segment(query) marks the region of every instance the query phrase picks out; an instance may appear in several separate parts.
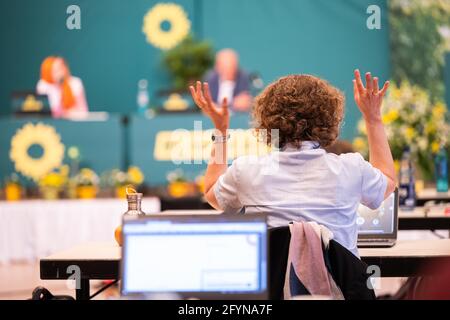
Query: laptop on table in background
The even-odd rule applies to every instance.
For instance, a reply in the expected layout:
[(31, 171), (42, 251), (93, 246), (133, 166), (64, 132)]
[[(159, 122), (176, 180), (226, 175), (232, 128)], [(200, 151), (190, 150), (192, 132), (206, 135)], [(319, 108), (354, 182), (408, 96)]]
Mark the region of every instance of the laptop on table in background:
[(268, 295), (267, 285), (268, 279), (267, 261), (268, 254), (266, 217), (262, 215), (254, 216), (250, 215), (228, 216), (221, 215), (183, 216), (156, 215), (143, 217), (124, 217), (121, 275), (121, 295), (128, 297), (145, 298), (160, 294), (174, 294), (180, 298), (233, 299), (267, 299)]
[(28, 115), (34, 115), (51, 116), (51, 110), (49, 102), (47, 95), (41, 95), (37, 94), (33, 91), (17, 91), (11, 93), (11, 107), (14, 114), (19, 116)]
[(380, 208), (372, 210), (362, 205), (359, 206), (357, 222), (358, 226), (358, 247), (391, 247), (395, 245), (397, 239), (398, 223), (398, 210), (399, 206), (398, 201), (398, 189), (396, 189), (382, 204)]

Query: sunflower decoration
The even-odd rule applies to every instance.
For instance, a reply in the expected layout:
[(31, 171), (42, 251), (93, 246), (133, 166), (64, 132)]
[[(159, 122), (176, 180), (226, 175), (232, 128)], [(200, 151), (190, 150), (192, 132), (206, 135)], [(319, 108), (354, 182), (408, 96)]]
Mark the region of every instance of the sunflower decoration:
[[(186, 12), (184, 10), (180, 5), (172, 3), (160, 3), (152, 7), (144, 17), (143, 32), (146, 36), (148, 42), (154, 46), (163, 50), (168, 50), (174, 47), (182, 41), (190, 32), (191, 23), (187, 16)], [(164, 28), (164, 24), (168, 25), (168, 29)]]
[[(11, 140), (10, 158), (15, 165), (15, 169), (27, 177), (34, 179), (36, 181), (56, 168), (60, 167), (64, 158), (64, 152), (65, 148), (61, 141), (60, 136), (52, 126), (46, 125), (41, 123), (35, 124), (29, 123), (18, 130)], [(30, 149), (34, 146), (38, 146), (42, 151), (40, 156), (34, 157), (30, 155)]]

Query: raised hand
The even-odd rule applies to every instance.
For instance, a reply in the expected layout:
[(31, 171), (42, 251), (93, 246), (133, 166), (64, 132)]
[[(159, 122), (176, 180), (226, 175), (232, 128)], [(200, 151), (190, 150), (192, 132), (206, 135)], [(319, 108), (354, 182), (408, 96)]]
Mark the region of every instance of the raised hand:
[(386, 81), (382, 89), (379, 89), (379, 79), (376, 77), (372, 78), (371, 73), (366, 73), (365, 77), (366, 79), (366, 87), (364, 87), (359, 70), (355, 70), (354, 74), (356, 79), (353, 80), (354, 90), (354, 97), (355, 101), (363, 116), (366, 121), (381, 121), (381, 107), (383, 99), (389, 86), (389, 81)]
[(229, 127), (229, 115), (227, 99), (226, 98), (223, 100), (221, 108), (217, 107), (213, 101), (211, 97), (209, 86), (206, 82), (202, 84), (200, 81), (197, 81), (195, 89), (194, 86), (190, 86), (190, 91), (193, 99), (196, 104), (212, 121), (216, 129), (220, 131), (224, 134)]

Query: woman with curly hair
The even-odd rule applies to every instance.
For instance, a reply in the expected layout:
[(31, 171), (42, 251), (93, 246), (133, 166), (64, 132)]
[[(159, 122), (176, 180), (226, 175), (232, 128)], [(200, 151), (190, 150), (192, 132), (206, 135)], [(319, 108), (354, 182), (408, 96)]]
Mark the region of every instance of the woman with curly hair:
[(227, 165), (226, 145), (228, 139), (229, 117), (227, 101), (223, 100), (222, 107), (215, 106), (211, 98), (208, 84), (197, 82), (196, 88), (190, 87), (194, 101), (213, 122), (216, 130), (213, 136), (212, 157), (205, 174), (205, 197), (214, 208), (228, 212), (267, 213), (269, 227), (285, 226), (292, 221), (314, 221), (333, 231), (335, 240), (357, 255), (357, 207), (361, 203), (375, 210), (394, 191), (396, 183), (393, 159), (381, 119), (381, 103), (390, 83), (388, 81), (380, 90), (378, 77), (373, 78), (370, 73), (366, 73), (366, 87), (362, 82), (359, 70), (355, 70), (354, 97), (366, 123), (370, 150), (370, 162), (365, 161), (359, 153), (336, 155), (328, 153), (323, 149), (336, 142), (344, 114), (345, 99), (340, 91), (322, 79), (309, 75), (292, 75), (284, 77), (268, 86), (256, 99), (253, 111), (255, 129), (265, 137), (268, 144), (277, 146), (276, 150), (263, 157), (248, 156), (235, 159), (231, 166)]

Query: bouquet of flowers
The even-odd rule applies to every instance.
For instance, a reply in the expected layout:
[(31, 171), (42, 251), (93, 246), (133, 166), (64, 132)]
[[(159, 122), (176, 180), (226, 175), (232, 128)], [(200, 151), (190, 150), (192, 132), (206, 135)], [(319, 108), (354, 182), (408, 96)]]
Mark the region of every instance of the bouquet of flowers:
[(12, 173), (11, 175), (6, 178), (5, 183), (4, 189), (5, 195), (7, 201), (17, 201), (21, 199), (22, 192), (22, 188), (19, 177), (17, 173)]
[(43, 176), (38, 180), (38, 184), (41, 195), (46, 199), (51, 200), (57, 199), (59, 197), (60, 193), (68, 183), (69, 172), (69, 168), (67, 165), (63, 165), (57, 170), (51, 172)]
[(74, 181), (75, 181), (77, 186), (79, 187), (84, 186), (97, 186), (99, 182), (99, 178), (95, 172), (91, 169), (87, 168), (84, 168), (80, 170), (80, 172), (74, 177)]
[(143, 183), (145, 178), (142, 172), (139, 167), (134, 166), (130, 166), (127, 171), (122, 171), (118, 169), (114, 169), (107, 173), (104, 177), (106, 184), (112, 187), (123, 187), (129, 185), (139, 186)]
[(77, 175), (73, 177), (74, 184), (76, 187), (76, 193), (78, 198), (83, 199), (90, 199), (95, 198), (98, 190), (97, 190), (99, 183), (99, 178), (97, 174), (91, 169), (87, 168), (82, 168)]
[(189, 182), (189, 180), (185, 173), (182, 169), (175, 169), (175, 170), (168, 172), (166, 177), (168, 182), (167, 190), (170, 196), (176, 198), (180, 198), (184, 197), (196, 195), (196, 187), (195, 183)]
[(144, 183), (145, 177), (143, 173), (139, 167), (135, 166), (130, 166), (127, 171), (122, 171), (118, 169), (114, 169), (110, 171), (106, 172), (102, 175), (102, 184), (109, 188), (114, 188), (116, 197), (121, 198), (126, 198), (126, 188), (131, 185), (136, 188)]
[(186, 175), (182, 169), (175, 169), (175, 170), (168, 172), (166, 176), (167, 180), (169, 183), (186, 182), (188, 181), (188, 179)]
[[(447, 107), (443, 102), (432, 103), (430, 98), (426, 91), (405, 81), (399, 86), (391, 82), (391, 88), (384, 102), (382, 110), (382, 119), (385, 126), (391, 149), (395, 160), (400, 160), (403, 152), (407, 146), (410, 148), (414, 158), (424, 180), (431, 180), (433, 177), (433, 158), (440, 150), (449, 147), (449, 142), (450, 126), (447, 118)], [(360, 120), (358, 124), (358, 136), (354, 139), (353, 144), (355, 149), (367, 157), (368, 153), (367, 137), (367, 133), (364, 120)]]

